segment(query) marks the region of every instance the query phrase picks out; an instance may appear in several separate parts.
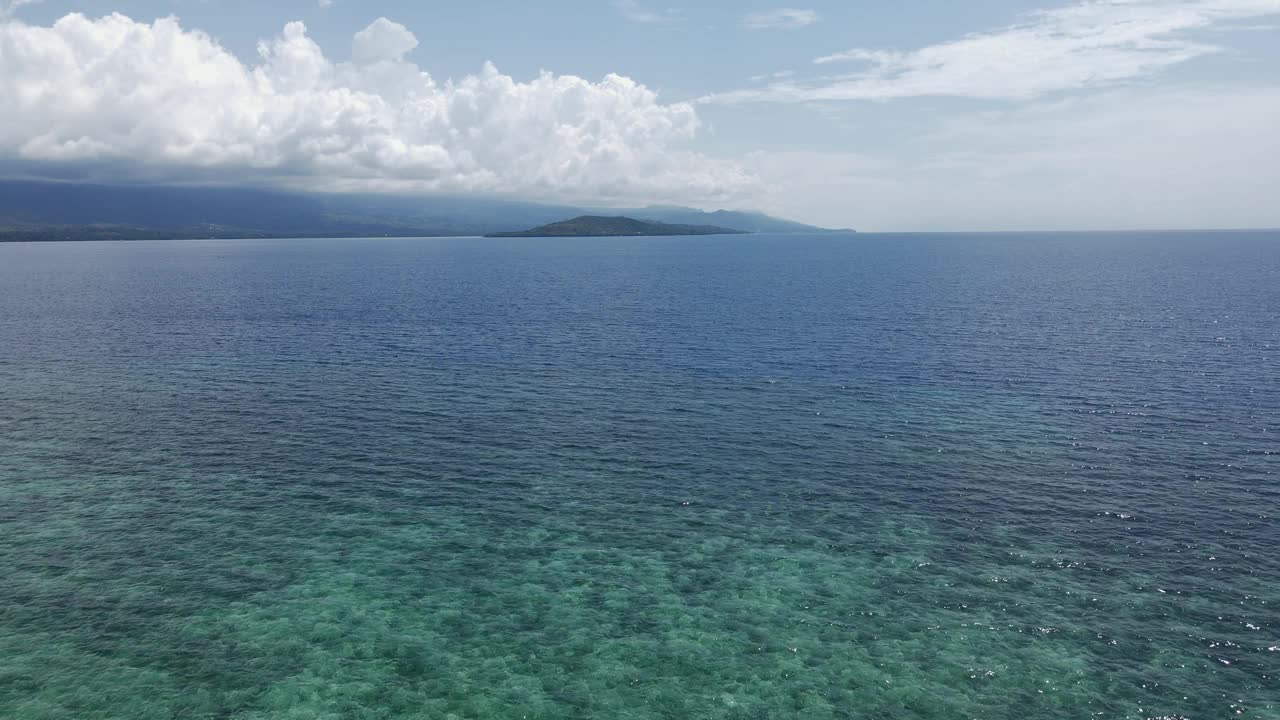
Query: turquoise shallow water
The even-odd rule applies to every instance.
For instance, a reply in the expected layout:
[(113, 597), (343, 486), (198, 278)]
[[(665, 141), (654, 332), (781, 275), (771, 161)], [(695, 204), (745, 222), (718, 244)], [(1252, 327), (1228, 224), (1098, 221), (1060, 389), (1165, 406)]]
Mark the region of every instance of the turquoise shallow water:
[(637, 718), (1280, 718), (1280, 233), (787, 237), (593, 240), (363, 240), (0, 245), (0, 718)]

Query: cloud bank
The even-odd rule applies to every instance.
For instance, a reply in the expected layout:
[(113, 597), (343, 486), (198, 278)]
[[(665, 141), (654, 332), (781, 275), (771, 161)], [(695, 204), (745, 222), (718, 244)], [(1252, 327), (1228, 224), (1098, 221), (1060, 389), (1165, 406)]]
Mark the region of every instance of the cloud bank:
[(328, 59), (300, 23), (289, 23), (278, 37), (259, 43), (257, 64), (244, 63), (205, 33), (184, 29), (174, 17), (143, 24), (118, 13), (97, 19), (71, 13), (47, 27), (0, 19), (0, 160), (50, 166), (94, 163), (128, 172), (242, 179), (266, 178), (285, 184), (324, 189), (496, 192), (548, 198), (718, 201), (754, 185), (742, 168), (685, 149), (701, 128), (695, 109), (687, 103), (662, 104), (654, 92), (625, 77), (610, 75), (598, 82), (547, 73), (522, 83), (488, 65), (475, 75), (441, 84), (405, 57), (419, 42), (407, 28), (382, 17), (355, 36), (349, 62)]
[(1028, 100), (1054, 92), (1103, 87), (1151, 75), (1191, 60), (1221, 51), (1221, 47), (1193, 38), (1191, 33), (1232, 22), (1280, 15), (1280, 0), (1092, 0), (1063, 8), (1035, 13), (1020, 24), (906, 52), (858, 48), (817, 58), (814, 62), (823, 66), (860, 65), (856, 71), (807, 82), (781, 82), (765, 87), (718, 94), (705, 99), (722, 102), (800, 102), (846, 100), (882, 100), (918, 97), (960, 97), (993, 100)]
[(774, 189), (763, 199), (762, 211), (785, 211), (831, 227), (853, 224), (864, 230), (948, 230), (1274, 228), (1280, 225), (1280, 134), (1275, 131), (1275, 118), (1280, 117), (1280, 87), (1225, 87), (1211, 84), (1176, 88), (1135, 87), (1110, 90), (1081, 97), (1047, 99), (998, 110), (976, 109), (951, 114), (930, 131), (913, 136), (910, 151), (867, 144), (860, 152), (761, 152), (746, 161)]

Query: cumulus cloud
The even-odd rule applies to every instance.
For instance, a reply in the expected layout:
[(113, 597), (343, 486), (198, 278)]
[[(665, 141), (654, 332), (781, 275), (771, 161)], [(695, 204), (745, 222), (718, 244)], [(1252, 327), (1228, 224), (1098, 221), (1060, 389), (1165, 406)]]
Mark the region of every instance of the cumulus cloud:
[(720, 94), (706, 99), (727, 102), (757, 101), (878, 100), (914, 97), (962, 97), (983, 99), (1024, 100), (1055, 92), (1105, 86), (1146, 76), (1221, 50), (1217, 45), (1193, 37), (1194, 32), (1219, 27), (1233, 22), (1280, 15), (1280, 0), (1091, 0), (1066, 7), (1032, 14), (1022, 23), (907, 52), (857, 48), (815, 59), (818, 65), (857, 64), (857, 71), (804, 82), (781, 82), (765, 87)]
[(793, 30), (802, 28), (818, 22), (820, 16), (814, 11), (789, 8), (782, 8), (773, 10), (750, 13), (743, 18), (742, 23), (745, 28), (756, 30), (778, 29), (787, 30)]
[(419, 44), (415, 35), (404, 26), (382, 17), (377, 19), (370, 26), (354, 35), (352, 49), (352, 60), (357, 63), (367, 64), (382, 61), (400, 61)]
[(380, 18), (354, 37), (350, 62), (329, 60), (300, 23), (289, 23), (278, 37), (259, 43), (256, 63), (244, 63), (203, 32), (185, 29), (173, 17), (142, 24), (118, 13), (95, 20), (73, 13), (46, 27), (0, 20), (0, 157), (16, 162), (57, 164), (94, 163), (185, 176), (196, 174), (273, 179), (283, 183), (322, 188), (501, 192), (556, 198), (658, 200), (681, 197), (715, 201), (750, 187), (754, 180), (740, 168), (687, 150), (701, 124), (693, 107), (684, 103), (663, 104), (654, 92), (625, 77), (610, 75), (597, 82), (547, 72), (522, 83), (487, 64), (478, 74), (441, 83), (405, 58), (418, 41), (405, 26)]

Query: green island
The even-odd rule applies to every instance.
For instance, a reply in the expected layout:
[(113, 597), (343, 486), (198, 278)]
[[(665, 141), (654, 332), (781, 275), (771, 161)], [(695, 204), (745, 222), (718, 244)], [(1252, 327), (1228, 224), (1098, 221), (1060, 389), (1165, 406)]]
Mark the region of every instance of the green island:
[(709, 225), (690, 225), (643, 221), (627, 217), (614, 217), (585, 215), (573, 219), (540, 226), (526, 231), (494, 233), (486, 237), (604, 237), (627, 236), (671, 236), (749, 234), (745, 231)]

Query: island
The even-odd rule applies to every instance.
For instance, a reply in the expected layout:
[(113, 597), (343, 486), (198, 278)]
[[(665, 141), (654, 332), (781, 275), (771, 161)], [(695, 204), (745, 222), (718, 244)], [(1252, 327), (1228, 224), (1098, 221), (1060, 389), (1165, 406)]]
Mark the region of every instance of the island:
[(689, 225), (642, 221), (628, 217), (586, 216), (541, 226), (526, 231), (495, 233), (485, 236), (503, 238), (572, 237), (664, 236), (750, 234), (746, 231), (708, 225)]

